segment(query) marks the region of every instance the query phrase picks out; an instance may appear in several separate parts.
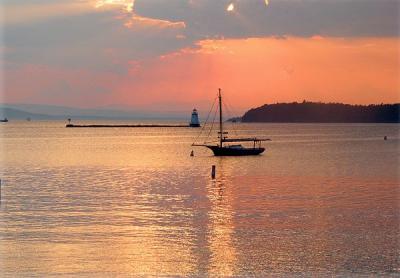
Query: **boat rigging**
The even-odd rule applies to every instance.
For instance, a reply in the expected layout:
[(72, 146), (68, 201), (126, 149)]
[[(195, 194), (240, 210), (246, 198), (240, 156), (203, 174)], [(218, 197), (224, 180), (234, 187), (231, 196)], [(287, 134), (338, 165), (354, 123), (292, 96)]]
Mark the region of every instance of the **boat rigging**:
[[(219, 111), (219, 130), (218, 135), (219, 142), (216, 144), (210, 144), (205, 142), (204, 144), (199, 144), (193, 143), (192, 146), (201, 146), (206, 147), (212, 150), (215, 156), (239, 156), (258, 155), (264, 152), (265, 148), (261, 146), (261, 142), (266, 141), (270, 141), (270, 139), (263, 139), (254, 137), (248, 138), (228, 138), (228, 132), (224, 131), (223, 127), (223, 123), (222, 100), (221, 90), (220, 88), (218, 93)], [(227, 145), (223, 143), (229, 143), (232, 142), (253, 142), (253, 147), (245, 147), (240, 144), (231, 145)]]

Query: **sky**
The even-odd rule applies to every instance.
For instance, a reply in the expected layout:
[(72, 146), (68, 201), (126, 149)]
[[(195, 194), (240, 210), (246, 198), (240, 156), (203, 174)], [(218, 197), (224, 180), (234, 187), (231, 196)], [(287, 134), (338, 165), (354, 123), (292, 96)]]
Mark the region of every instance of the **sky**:
[(1, 0), (1, 41), (0, 46), (1, 88), (0, 103), (20, 103), (45, 104), (89, 108), (116, 108), (158, 111), (179, 111), (190, 110), (194, 107), (206, 110), (212, 103), (220, 87), (224, 97), (235, 110), (242, 111), (268, 103), (302, 101), (340, 102), (355, 104), (390, 103), (400, 102), (400, 15), (400, 1), (394, 0), (133, 0)]

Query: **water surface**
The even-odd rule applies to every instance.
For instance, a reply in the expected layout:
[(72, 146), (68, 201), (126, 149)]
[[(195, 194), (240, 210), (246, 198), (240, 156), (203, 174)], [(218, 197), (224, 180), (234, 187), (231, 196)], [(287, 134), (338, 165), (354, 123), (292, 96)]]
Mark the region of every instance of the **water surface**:
[[(400, 126), (395, 124), (239, 124), (229, 131), (240, 136), (258, 136), (271, 138), (263, 155), (255, 157), (213, 157), (208, 149), (194, 148), (195, 157), (190, 157), (191, 144), (200, 130), (187, 128), (129, 128), (67, 129), (62, 121), (42, 122), (28, 122), (20, 121), (0, 125), (2, 194), (0, 217), (0, 267), (2, 276), (97, 275), (125, 276), (150, 275), (204, 276), (329, 275), (398, 275), (400, 271), (399, 255), (399, 166)], [(216, 165), (218, 175), (214, 181), (210, 178), (211, 165)]]

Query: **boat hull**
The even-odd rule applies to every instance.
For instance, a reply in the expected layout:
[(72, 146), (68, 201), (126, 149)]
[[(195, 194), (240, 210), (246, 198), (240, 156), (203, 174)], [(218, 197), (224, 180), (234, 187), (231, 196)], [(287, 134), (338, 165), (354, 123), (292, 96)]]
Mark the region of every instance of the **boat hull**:
[(239, 149), (226, 147), (212, 146), (205, 146), (208, 148), (212, 150), (215, 156), (243, 156), (258, 155), (265, 151), (265, 148), (259, 147), (261, 148), (243, 148)]

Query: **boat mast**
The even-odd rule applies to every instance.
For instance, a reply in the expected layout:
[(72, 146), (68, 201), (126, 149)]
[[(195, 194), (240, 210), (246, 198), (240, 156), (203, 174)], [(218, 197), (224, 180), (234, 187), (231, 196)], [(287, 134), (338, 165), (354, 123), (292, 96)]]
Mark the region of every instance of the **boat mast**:
[(220, 147), (222, 147), (223, 141), (223, 133), (222, 116), (222, 102), (221, 93), (221, 89), (219, 88), (219, 117), (220, 133)]

